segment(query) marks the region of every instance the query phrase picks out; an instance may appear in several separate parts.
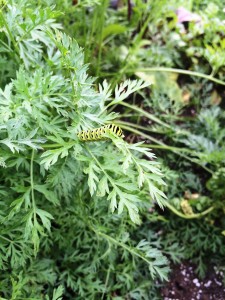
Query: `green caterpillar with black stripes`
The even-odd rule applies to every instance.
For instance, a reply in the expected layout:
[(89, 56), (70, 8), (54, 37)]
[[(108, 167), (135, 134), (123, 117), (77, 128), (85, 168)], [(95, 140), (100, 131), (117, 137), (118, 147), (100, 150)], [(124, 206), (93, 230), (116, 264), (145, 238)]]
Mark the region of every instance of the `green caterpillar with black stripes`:
[(77, 135), (80, 141), (84, 142), (89, 141), (94, 141), (107, 140), (107, 137), (104, 136), (106, 132), (107, 133), (113, 133), (117, 135), (119, 137), (124, 137), (122, 129), (118, 126), (114, 124), (107, 124), (109, 125), (105, 125), (99, 128), (95, 128), (87, 131), (79, 131)]

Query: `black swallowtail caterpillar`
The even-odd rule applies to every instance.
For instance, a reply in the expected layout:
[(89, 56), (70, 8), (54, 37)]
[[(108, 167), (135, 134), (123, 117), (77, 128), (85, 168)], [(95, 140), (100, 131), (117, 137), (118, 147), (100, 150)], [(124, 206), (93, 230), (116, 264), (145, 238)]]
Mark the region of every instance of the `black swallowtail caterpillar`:
[(111, 132), (115, 134), (119, 137), (123, 137), (123, 133), (121, 128), (118, 126), (114, 124), (108, 124), (110, 125), (105, 125), (99, 128), (91, 129), (92, 130), (78, 132), (78, 134), (77, 135), (80, 141), (94, 141), (105, 140), (108, 138), (103, 135), (108, 132), (109, 133)]

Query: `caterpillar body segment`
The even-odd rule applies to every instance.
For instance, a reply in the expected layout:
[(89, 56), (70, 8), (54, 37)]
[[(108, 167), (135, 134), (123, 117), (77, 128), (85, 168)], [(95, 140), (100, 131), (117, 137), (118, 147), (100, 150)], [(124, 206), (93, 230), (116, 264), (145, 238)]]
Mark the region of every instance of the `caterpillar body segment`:
[(110, 132), (115, 134), (119, 137), (123, 137), (123, 133), (121, 128), (118, 126), (114, 124), (107, 124), (109, 125), (105, 125), (99, 128), (91, 129), (92, 130), (78, 132), (78, 134), (77, 135), (80, 141), (92, 141), (107, 140), (107, 137), (104, 136), (105, 133), (110, 133)]

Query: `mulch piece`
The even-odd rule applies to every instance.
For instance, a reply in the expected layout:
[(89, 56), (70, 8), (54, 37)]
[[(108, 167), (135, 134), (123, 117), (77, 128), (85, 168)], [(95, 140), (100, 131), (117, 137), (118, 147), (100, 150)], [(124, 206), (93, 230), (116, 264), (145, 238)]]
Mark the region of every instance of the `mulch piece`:
[(225, 300), (225, 287), (223, 282), (224, 278), (224, 272), (218, 270), (214, 267), (210, 267), (204, 279), (199, 279), (195, 272), (195, 267), (191, 263), (185, 262), (173, 268), (171, 273), (170, 280), (161, 290), (161, 295), (163, 296), (163, 300)]

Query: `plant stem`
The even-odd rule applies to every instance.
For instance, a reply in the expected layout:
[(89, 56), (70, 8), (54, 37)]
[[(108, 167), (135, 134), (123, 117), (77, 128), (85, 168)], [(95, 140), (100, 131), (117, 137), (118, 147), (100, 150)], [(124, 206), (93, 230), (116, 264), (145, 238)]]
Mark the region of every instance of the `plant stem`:
[(112, 178), (105, 170), (102, 166), (98, 159), (95, 156), (91, 151), (88, 146), (84, 146), (84, 147), (86, 150), (91, 156), (95, 161), (96, 163), (108, 179), (109, 181), (112, 185), (115, 190), (118, 191), (118, 188), (114, 182)]
[(110, 275), (111, 269), (109, 266), (107, 273), (105, 284), (105, 290), (102, 295), (101, 300), (105, 299), (104, 298), (104, 297), (107, 287)]
[(124, 125), (125, 122), (113, 122), (122, 128), (130, 132), (134, 133), (154, 142), (164, 147), (161, 148), (164, 149), (164, 148), (172, 151), (173, 152), (190, 161), (193, 163), (197, 164), (203, 168), (204, 169), (211, 174), (213, 173), (210, 169), (205, 166), (201, 164), (197, 161), (193, 159), (182, 153), (179, 153), (181, 152), (176, 150), (178, 149), (173, 149), (173, 147), (168, 146), (162, 142), (155, 138), (147, 134), (135, 129), (131, 127), (130, 123), (127, 123), (127, 125)]
[(30, 177), (31, 193), (32, 203), (34, 211), (34, 215), (36, 218), (36, 206), (35, 202), (34, 189), (34, 185), (33, 172), (33, 168), (34, 154), (34, 150), (33, 148), (32, 153), (30, 167)]
[(90, 227), (97, 235), (101, 236), (108, 241), (109, 241), (116, 245), (121, 247), (122, 248), (123, 248), (133, 255), (138, 257), (145, 261), (147, 264), (151, 264), (149, 263), (151, 262), (142, 255), (127, 245), (121, 242), (120, 242), (108, 235), (103, 233), (103, 232), (98, 231), (91, 226)]
[(14, 243), (15, 242), (11, 240), (1, 235), (0, 234), (0, 238), (5, 240), (10, 243)]
[(163, 126), (172, 130), (174, 129), (171, 126), (164, 122), (159, 119), (153, 115), (140, 108), (135, 105), (133, 105), (123, 101), (124, 102), (118, 103), (121, 105), (129, 108), (142, 114), (142, 116), (145, 116), (151, 120)]
[(167, 202), (165, 202), (165, 206), (170, 209), (173, 213), (182, 218), (187, 219), (196, 219), (200, 218), (209, 213), (215, 208), (211, 206), (211, 207), (204, 211), (200, 213), (188, 215), (186, 215), (177, 210), (176, 208)]
[[(138, 129), (153, 133), (158, 134), (164, 134), (168, 133), (168, 131), (166, 131), (160, 130), (157, 128), (155, 129), (150, 127), (146, 127), (139, 125), (135, 123), (126, 122), (126, 121), (119, 120), (118, 122), (121, 124), (127, 125)], [(121, 114), (120, 117), (122, 117)], [(170, 132), (172, 131), (169, 131), (169, 133)], [(137, 115), (136, 117), (138, 117)]]
[[(225, 82), (212, 76), (213, 75), (208, 75), (201, 73), (193, 71), (186, 70), (174, 68), (160, 67), (153, 67), (151, 68), (138, 68), (134, 70), (135, 74), (137, 72), (169, 72), (176, 73), (193, 76), (203, 78), (221, 85), (224, 85), (225, 87)], [(129, 72), (131, 71), (130, 69)]]

